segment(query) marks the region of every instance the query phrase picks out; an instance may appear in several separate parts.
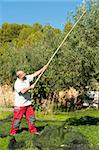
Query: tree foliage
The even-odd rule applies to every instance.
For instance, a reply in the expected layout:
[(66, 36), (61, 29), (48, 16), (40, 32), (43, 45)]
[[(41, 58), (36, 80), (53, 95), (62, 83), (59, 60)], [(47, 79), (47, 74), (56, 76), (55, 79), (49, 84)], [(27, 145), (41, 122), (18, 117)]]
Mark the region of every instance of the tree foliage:
[[(99, 10), (98, 3), (91, 2), (88, 5), (88, 9), (86, 14), (79, 23), (76, 27), (71, 34), (68, 39), (60, 49), (51, 63), (48, 69), (40, 80), (40, 81), (37, 85), (35, 90), (38, 95), (39, 92), (47, 95), (54, 91), (59, 90), (63, 88), (68, 88), (69, 86), (73, 86), (77, 88), (83, 88), (83, 89), (87, 86), (95, 87), (92, 81), (96, 80), (95, 81), (95, 85), (97, 81), (94, 76), (99, 72), (99, 44), (98, 40), (99, 30), (99, 16), (98, 18)], [(0, 74), (1, 78), (0, 79), (0, 84), (9, 83), (13, 83), (15, 79), (15, 72), (19, 69), (25, 70), (27, 74), (32, 73), (37, 70), (41, 67), (46, 64), (58, 46), (71, 28), (72, 28), (73, 24), (72, 22), (67, 22), (64, 26), (64, 31), (54, 28), (50, 25), (43, 26), (38, 23), (31, 25), (26, 25), (3, 23), (0, 29), (0, 67), (1, 65)], [(76, 10), (78, 11), (74, 17), (75, 22), (82, 12), (82, 8)]]

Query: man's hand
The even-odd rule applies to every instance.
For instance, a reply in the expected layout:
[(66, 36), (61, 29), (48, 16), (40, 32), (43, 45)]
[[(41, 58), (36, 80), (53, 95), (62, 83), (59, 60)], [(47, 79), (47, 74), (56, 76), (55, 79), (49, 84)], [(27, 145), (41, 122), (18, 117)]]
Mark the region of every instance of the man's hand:
[(48, 66), (46, 64), (42, 69), (42, 71), (45, 71), (46, 70)]
[(35, 77), (37, 76), (46, 70), (48, 66), (49, 65), (46, 65), (39, 70), (32, 74), (34, 78)]
[(33, 84), (29, 87), (32, 89), (34, 89), (34, 84)]

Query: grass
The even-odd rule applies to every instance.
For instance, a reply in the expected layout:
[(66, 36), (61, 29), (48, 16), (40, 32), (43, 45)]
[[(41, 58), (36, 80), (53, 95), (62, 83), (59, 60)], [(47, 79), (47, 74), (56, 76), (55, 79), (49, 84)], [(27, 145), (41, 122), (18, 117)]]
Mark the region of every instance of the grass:
[[(92, 121), (90, 125), (90, 122), (86, 123), (87, 122), (83, 119), (86, 119), (86, 116), (90, 116), (91, 119), (93, 118), (94, 120), (98, 118), (99, 120), (99, 111), (97, 110), (93, 110), (89, 109), (91, 110), (82, 110), (74, 112), (68, 112), (70, 113), (64, 112), (58, 112), (52, 115), (46, 115), (42, 112), (36, 112), (36, 120), (37, 118), (36, 125), (38, 127), (45, 126), (47, 123), (49, 127), (53, 127), (55, 128), (63, 125), (63, 123), (66, 128), (69, 127), (71, 127), (76, 131), (80, 133), (87, 139), (90, 146), (93, 150), (97, 149), (98, 150), (99, 150), (99, 126), (98, 121), (96, 125), (93, 120), (89, 120)], [(0, 138), (0, 149), (3, 150), (7, 150), (8, 148), (9, 142), (11, 138), (9, 135), (9, 133), (11, 126), (11, 120), (13, 113), (11, 112), (0, 112), (0, 135), (8, 135)], [(18, 143), (18, 149), (23, 149), (22, 147), (27, 150), (38, 150), (37, 148), (33, 148), (33, 140), (37, 139), (36, 138), (35, 135), (31, 134), (25, 130), (22, 130), (24, 131), (16, 135), (16, 141), (18, 141), (16, 145), (16, 148), (14, 149), (17, 149), (17, 145)], [(27, 127), (27, 123), (24, 117), (21, 123), (21, 125), (22, 129)], [(47, 136), (47, 129), (49, 130), (49, 128), (45, 128), (45, 132)], [(56, 139), (56, 143), (58, 139)], [(83, 124), (83, 125), (81, 124), (82, 122)], [(46, 150), (48, 149), (43, 149)], [(53, 140), (55, 140), (54, 138)], [(54, 133), (54, 130), (53, 131)], [(56, 135), (56, 132), (55, 133)]]

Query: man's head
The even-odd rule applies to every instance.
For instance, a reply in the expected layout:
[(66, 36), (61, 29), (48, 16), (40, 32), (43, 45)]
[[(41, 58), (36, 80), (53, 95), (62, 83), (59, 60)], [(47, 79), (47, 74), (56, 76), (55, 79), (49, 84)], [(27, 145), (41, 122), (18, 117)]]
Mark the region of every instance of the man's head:
[(26, 78), (26, 73), (24, 71), (20, 70), (16, 72), (16, 76), (21, 80), (25, 80)]

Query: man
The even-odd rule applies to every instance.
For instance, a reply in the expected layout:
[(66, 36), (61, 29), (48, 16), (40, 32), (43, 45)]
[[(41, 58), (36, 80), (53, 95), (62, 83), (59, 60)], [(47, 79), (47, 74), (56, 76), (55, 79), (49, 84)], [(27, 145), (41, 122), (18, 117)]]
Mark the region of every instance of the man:
[(38, 132), (37, 129), (34, 124), (35, 118), (35, 113), (33, 107), (31, 105), (31, 99), (29, 91), (30, 90), (34, 88), (34, 85), (30, 85), (30, 83), (33, 79), (34, 77), (38, 76), (41, 72), (45, 70), (47, 66), (44, 66), (44, 67), (34, 73), (30, 75), (26, 75), (24, 71), (20, 71), (22, 70), (16, 72), (17, 79), (14, 86), (15, 92), (15, 102), (14, 113), (12, 123), (12, 127), (10, 133), (11, 135), (15, 135), (18, 132), (21, 121), (23, 117), (23, 115), (25, 115), (28, 123), (28, 128), (31, 134), (32, 133), (36, 133)]

